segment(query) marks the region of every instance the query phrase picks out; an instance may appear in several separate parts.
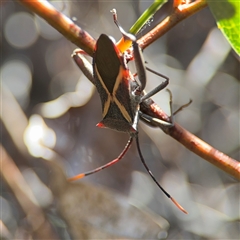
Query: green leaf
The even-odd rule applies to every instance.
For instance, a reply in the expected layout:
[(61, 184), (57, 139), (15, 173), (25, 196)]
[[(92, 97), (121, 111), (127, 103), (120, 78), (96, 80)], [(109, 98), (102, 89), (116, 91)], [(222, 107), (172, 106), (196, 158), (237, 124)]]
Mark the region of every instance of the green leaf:
[(240, 54), (240, 0), (207, 0), (209, 7), (215, 18), (217, 22), (218, 27), (222, 32), (232, 47), (236, 52), (239, 56)]
[(166, 1), (167, 0), (155, 0), (148, 9), (147, 8), (144, 12), (134, 24), (130, 29), (129, 32), (135, 35), (144, 25), (155, 13)]

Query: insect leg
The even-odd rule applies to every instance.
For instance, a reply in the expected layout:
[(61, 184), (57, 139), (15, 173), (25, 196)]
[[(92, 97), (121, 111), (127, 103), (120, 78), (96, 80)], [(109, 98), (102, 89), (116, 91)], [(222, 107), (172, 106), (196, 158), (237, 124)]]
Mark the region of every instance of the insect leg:
[(187, 214), (187, 211), (173, 198), (171, 196), (158, 182), (151, 171), (148, 167), (145, 161), (141, 152), (138, 136), (137, 135), (135, 136), (136, 142), (136, 143), (138, 151), (141, 161), (143, 164), (145, 168), (153, 180), (162, 191), (168, 198), (172, 200), (172, 201), (180, 210), (186, 214)]
[[(152, 125), (159, 126), (161, 128), (169, 128), (174, 126), (173, 118), (172, 101), (172, 94), (170, 90), (168, 89), (166, 90), (169, 92), (170, 96), (169, 104), (170, 108), (170, 121), (165, 121), (158, 118), (153, 117), (149, 115), (145, 114), (140, 111), (139, 112), (140, 118), (146, 123)], [(157, 88), (161, 86), (161, 85), (164, 86), (162, 89), (168, 84), (165, 84), (169, 82), (165, 81), (157, 87)], [(153, 92), (156, 88), (155, 89), (150, 92), (150, 93)], [(144, 98), (146, 96), (145, 94)]]
[(163, 82), (155, 88), (149, 92), (141, 98), (141, 102), (151, 97), (166, 87), (169, 83), (169, 78), (159, 73), (155, 72), (155, 71), (148, 68), (146, 69), (153, 73), (157, 74), (157, 75), (162, 77), (165, 78), (165, 81)]
[(132, 41), (133, 51), (134, 59), (138, 77), (140, 85), (140, 89), (142, 92), (145, 88), (146, 84), (146, 72), (145, 63), (143, 58), (142, 53), (140, 49), (135, 36), (131, 34), (126, 32), (121, 26), (118, 22), (117, 17), (116, 9), (114, 9), (111, 11), (113, 14), (113, 16), (114, 22), (117, 26), (119, 29), (125, 40), (129, 40)]
[(179, 112), (183, 110), (183, 109), (187, 107), (192, 103), (192, 99), (190, 99), (189, 102), (181, 106), (175, 111), (174, 111), (173, 115), (175, 115)]
[(162, 120), (158, 118), (155, 118), (149, 115), (145, 114), (140, 111), (139, 114), (141, 118), (142, 121), (143, 119), (143, 121), (151, 126), (152, 126), (152, 124), (154, 125), (166, 127), (170, 128), (171, 127), (174, 125), (173, 123)]
[(68, 181), (74, 181), (85, 177), (86, 176), (93, 174), (102, 170), (106, 168), (111, 166), (121, 160), (129, 149), (133, 141), (133, 137), (131, 135), (124, 149), (118, 157), (110, 162), (97, 168), (87, 172), (79, 174), (70, 178), (68, 178)]
[(77, 65), (81, 70), (86, 77), (95, 85), (95, 80), (93, 76), (93, 71), (92, 64), (82, 55), (86, 55), (88, 54), (81, 49), (75, 49), (71, 56), (73, 56), (72, 57)]

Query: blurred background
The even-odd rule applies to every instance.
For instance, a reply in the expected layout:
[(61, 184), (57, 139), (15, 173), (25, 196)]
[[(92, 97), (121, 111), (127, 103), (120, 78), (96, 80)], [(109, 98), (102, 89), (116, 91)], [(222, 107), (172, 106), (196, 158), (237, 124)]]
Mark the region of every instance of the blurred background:
[[(128, 135), (95, 127), (101, 119), (101, 107), (99, 97), (94, 87), (84, 76), (71, 58), (71, 54), (76, 47), (40, 18), (27, 10), (17, 2), (1, 2), (1, 106), (1, 143), (5, 150), (1, 191), (1, 220), (3, 238), (32, 239), (28, 215), (31, 203), (42, 215), (50, 225), (59, 239), (71, 239), (111, 238), (118, 236), (129, 238), (190, 239), (239, 239), (239, 225), (239, 184), (235, 179), (194, 154), (158, 129), (150, 128), (143, 123), (139, 123), (139, 138), (145, 160), (159, 182), (190, 213), (184, 216), (162, 193), (148, 175), (142, 165), (134, 144), (121, 162), (111, 167), (72, 184), (66, 182), (64, 178), (93, 169), (106, 163), (118, 156), (128, 140)], [(240, 151), (239, 134), (239, 60), (217, 27), (211, 12), (206, 8), (179, 24), (161, 38), (144, 50), (144, 56), (149, 67), (169, 77), (171, 82), (168, 87), (173, 93), (174, 110), (192, 99), (193, 103), (177, 115), (175, 119), (179, 124), (217, 149), (238, 160)], [(76, 24), (87, 31), (96, 39), (103, 33), (113, 36), (117, 41), (121, 35), (113, 22), (110, 10), (116, 7), (118, 14), (118, 19), (125, 30), (129, 29), (151, 2), (147, 1), (70, 1), (62, 2), (50, 1), (58, 10), (74, 20)], [(142, 36), (170, 13), (171, 1), (163, 7), (136, 37)], [(165, 90), (152, 97), (165, 112), (169, 113), (169, 94)], [(147, 92), (164, 80), (148, 72)], [(127, 215), (132, 212), (147, 211), (147, 216), (136, 217), (126, 224), (123, 212)], [(100, 221), (105, 218), (108, 224), (112, 221), (114, 212), (121, 221), (113, 229)], [(134, 229), (142, 224), (149, 230), (153, 225), (156, 229), (141, 235), (139, 229), (130, 233), (127, 229)], [(130, 206), (138, 206), (133, 211)], [(144, 222), (145, 217), (151, 219)]]

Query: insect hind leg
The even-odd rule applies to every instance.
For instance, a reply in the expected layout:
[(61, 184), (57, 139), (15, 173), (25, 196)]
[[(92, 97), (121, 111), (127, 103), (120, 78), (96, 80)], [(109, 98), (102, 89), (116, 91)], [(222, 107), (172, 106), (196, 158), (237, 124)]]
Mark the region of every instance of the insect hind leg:
[(156, 179), (152, 172), (148, 167), (145, 161), (141, 151), (139, 142), (138, 135), (135, 136), (135, 137), (137, 148), (139, 155), (140, 158), (143, 165), (147, 171), (148, 173), (156, 184), (167, 197), (175, 204), (177, 208), (183, 212), (183, 213), (188, 214), (188, 212), (173, 198), (159, 183)]
[(125, 155), (131, 146), (133, 141), (134, 136), (130, 136), (129, 140), (128, 141), (123, 150), (117, 158), (107, 163), (106, 164), (94, 169), (84, 173), (81, 173), (72, 177), (68, 178), (68, 181), (72, 182), (85, 177), (91, 175), (100, 171), (113, 165), (121, 160)]

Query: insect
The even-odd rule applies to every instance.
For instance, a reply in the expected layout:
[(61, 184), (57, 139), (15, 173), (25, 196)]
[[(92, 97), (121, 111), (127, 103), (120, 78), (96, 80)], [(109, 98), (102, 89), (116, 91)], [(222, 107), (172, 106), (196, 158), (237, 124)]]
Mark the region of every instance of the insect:
[(144, 91), (146, 84), (146, 70), (142, 54), (134, 35), (128, 33), (118, 24), (116, 12), (117, 11), (113, 10), (114, 21), (125, 39), (132, 41), (133, 55), (137, 72), (138, 82), (128, 68), (126, 56), (121, 52), (107, 35), (101, 34), (96, 43), (93, 58), (92, 68), (91, 69), (82, 54), (82, 50), (74, 52), (73, 57), (77, 63), (80, 58), (81, 62), (80, 66), (84, 74), (92, 79), (97, 89), (101, 100), (103, 120), (96, 125), (99, 127), (104, 128), (108, 128), (119, 131), (124, 132), (129, 134), (129, 139), (124, 149), (118, 157), (110, 162), (91, 171), (77, 175), (68, 179), (70, 182), (84, 177), (102, 170), (114, 164), (122, 159), (130, 147), (134, 139), (135, 139), (139, 156), (144, 166), (149, 174), (157, 185), (164, 193), (179, 209), (185, 213), (188, 213), (179, 203), (166, 192), (158, 182), (148, 167), (141, 152), (138, 135), (138, 126), (139, 118), (141, 118), (148, 122), (153, 122), (159, 125), (163, 125), (169, 127), (173, 126), (173, 123), (161, 121), (145, 114), (140, 111), (140, 104), (163, 89), (168, 85), (169, 81), (167, 77), (160, 75), (165, 78), (165, 81), (148, 93), (146, 95)]

